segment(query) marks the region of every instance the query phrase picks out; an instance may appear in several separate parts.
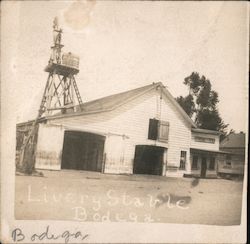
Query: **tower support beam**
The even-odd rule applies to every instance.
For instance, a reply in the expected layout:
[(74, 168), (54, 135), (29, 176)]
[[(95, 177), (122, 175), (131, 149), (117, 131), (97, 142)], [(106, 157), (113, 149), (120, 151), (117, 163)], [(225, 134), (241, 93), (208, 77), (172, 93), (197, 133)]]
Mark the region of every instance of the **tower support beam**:
[(82, 100), (76, 83), (75, 76), (79, 71), (79, 58), (71, 53), (63, 54), (61, 50), (63, 46), (61, 42), (62, 29), (59, 29), (57, 20), (55, 18), (53, 28), (53, 37), (54, 42), (52, 48), (51, 46), (52, 51), (50, 59), (48, 64), (44, 70), (49, 73), (38, 112), (38, 114), (32, 125), (32, 126), (27, 136), (24, 141), (21, 149), (19, 162), (17, 164), (17, 170), (21, 171), (28, 174), (32, 174), (35, 169), (35, 162), (36, 146), (38, 134), (38, 124), (40, 120), (43, 116), (50, 116), (59, 111), (63, 112), (69, 108), (75, 108), (77, 104), (82, 105)]

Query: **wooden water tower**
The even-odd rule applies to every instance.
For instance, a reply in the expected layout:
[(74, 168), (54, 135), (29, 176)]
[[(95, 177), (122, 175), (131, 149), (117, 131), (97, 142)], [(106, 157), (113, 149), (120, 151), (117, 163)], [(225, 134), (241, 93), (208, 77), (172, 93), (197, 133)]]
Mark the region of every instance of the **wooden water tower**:
[(75, 109), (76, 104), (82, 104), (82, 100), (76, 83), (75, 76), (79, 71), (79, 57), (70, 53), (71, 52), (62, 54), (62, 50), (63, 46), (61, 42), (62, 29), (59, 29), (58, 24), (57, 18), (55, 18), (53, 28), (53, 33), (54, 39), (53, 43), (51, 56), (48, 64), (44, 70), (49, 73), (40, 109), (40, 117), (45, 113), (45, 115), (49, 115), (53, 114), (56, 110), (60, 110), (64, 112), (68, 109)]
[(82, 105), (82, 100), (76, 83), (75, 76), (79, 71), (79, 57), (70, 53), (62, 54), (62, 50), (63, 46), (61, 42), (62, 29), (59, 29), (57, 17), (55, 18), (53, 28), (53, 45), (51, 48), (52, 52), (48, 64), (44, 70), (49, 73), (38, 114), (30, 129), (27, 137), (25, 137), (21, 150), (19, 160), (17, 164), (17, 170), (29, 174), (35, 173), (35, 159), (36, 147), (38, 132), (38, 123), (43, 116), (49, 116), (54, 114), (61, 110), (64, 114), (68, 109), (75, 110), (77, 104)]

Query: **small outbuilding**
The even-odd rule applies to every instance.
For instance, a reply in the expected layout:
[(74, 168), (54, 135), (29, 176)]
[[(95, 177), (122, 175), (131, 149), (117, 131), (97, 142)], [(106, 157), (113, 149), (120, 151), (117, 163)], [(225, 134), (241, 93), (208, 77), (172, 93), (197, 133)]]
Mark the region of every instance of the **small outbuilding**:
[(220, 158), (220, 160), (218, 170), (218, 174), (223, 175), (238, 175), (242, 176), (244, 174), (245, 156), (245, 133), (241, 132), (239, 133), (230, 133), (220, 144), (220, 150), (227, 152), (227, 154), (223, 155), (225, 156)]

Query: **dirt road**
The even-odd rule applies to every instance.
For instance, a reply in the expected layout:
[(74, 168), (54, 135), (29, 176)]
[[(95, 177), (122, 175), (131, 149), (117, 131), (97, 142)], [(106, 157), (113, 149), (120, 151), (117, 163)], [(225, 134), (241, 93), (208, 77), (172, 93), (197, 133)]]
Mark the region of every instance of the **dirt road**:
[(92, 172), (63, 170), (64, 171), (42, 171), (45, 177), (21, 176), (16, 176), (16, 184), (15, 215), (17, 219), (42, 219), (65, 220), (88, 221), (147, 222), (182, 223), (220, 225), (236, 225), (240, 223), (242, 196), (242, 182), (218, 179), (209, 179), (171, 178), (155, 176), (135, 175), (130, 176), (124, 175), (109, 175)]

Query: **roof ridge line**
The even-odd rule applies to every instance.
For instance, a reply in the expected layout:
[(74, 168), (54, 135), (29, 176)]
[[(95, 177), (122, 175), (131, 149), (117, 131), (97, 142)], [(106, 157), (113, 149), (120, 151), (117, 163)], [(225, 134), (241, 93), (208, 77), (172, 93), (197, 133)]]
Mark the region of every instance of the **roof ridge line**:
[(128, 92), (130, 92), (141, 89), (145, 89), (147, 86), (151, 88), (152, 87), (156, 86), (161, 85), (163, 86), (162, 82), (158, 82), (156, 83), (152, 82), (154, 83), (147, 85), (135, 88), (121, 92), (112, 94), (105, 96), (92, 100), (86, 102), (80, 105), (83, 106), (85, 104), (86, 104), (98, 101), (99, 100), (114, 96), (124, 94)]

